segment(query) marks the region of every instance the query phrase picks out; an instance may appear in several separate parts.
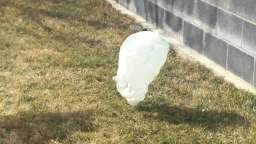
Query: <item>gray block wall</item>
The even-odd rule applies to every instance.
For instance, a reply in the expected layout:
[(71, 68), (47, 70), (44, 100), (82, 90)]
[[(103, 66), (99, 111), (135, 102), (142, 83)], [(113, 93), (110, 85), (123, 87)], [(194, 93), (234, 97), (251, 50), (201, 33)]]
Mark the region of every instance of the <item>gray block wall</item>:
[(168, 33), (175, 34), (186, 45), (212, 60), (256, 87), (256, 64), (255, 60), (256, 56), (256, 0), (118, 0), (123, 6), (137, 13), (143, 17), (148, 21), (163, 29)]

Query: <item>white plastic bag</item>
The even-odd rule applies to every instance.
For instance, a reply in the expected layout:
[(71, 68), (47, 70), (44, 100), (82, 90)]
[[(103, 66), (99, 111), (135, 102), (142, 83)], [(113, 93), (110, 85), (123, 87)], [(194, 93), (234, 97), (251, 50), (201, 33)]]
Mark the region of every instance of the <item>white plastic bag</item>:
[(140, 102), (143, 101), (148, 90), (148, 86), (159, 73), (161, 68), (164, 64), (166, 60), (168, 53), (169, 49), (169, 45), (167, 41), (162, 38), (161, 35), (156, 32), (144, 31), (133, 34), (126, 39), (122, 45), (120, 49), (118, 66), (117, 75), (113, 79), (115, 80), (118, 92), (125, 98), (130, 105), (135, 106)]

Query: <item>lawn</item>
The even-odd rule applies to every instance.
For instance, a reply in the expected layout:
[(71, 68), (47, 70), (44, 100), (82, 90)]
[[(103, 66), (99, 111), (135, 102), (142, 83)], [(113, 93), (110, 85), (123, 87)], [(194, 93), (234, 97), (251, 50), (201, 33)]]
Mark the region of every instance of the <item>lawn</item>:
[(195, 144), (199, 143), (234, 144), (253, 144), (256, 140), (256, 96), (252, 94), (236, 88), (231, 84), (216, 76), (209, 70), (195, 62), (191, 62), (180, 57), (172, 50), (169, 55), (167, 61), (160, 74), (151, 85), (146, 100), (136, 107), (129, 106), (124, 99), (120, 97), (115, 88), (115, 84), (111, 77), (116, 74), (119, 48), (123, 40), (131, 33), (129, 26), (135, 22), (130, 18), (119, 13), (103, 0), (0, 0), (0, 144), (104, 144), (108, 143), (119, 144)]

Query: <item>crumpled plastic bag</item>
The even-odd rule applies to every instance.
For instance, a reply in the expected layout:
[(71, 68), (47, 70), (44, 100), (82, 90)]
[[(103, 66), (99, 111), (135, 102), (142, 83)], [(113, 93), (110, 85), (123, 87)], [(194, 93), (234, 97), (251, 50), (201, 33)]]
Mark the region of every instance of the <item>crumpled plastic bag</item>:
[(148, 31), (143, 31), (131, 35), (125, 40), (120, 49), (119, 56), (117, 75), (113, 77), (116, 83), (117, 90), (121, 95), (121, 96), (125, 98), (130, 105), (135, 106), (140, 102), (143, 101), (148, 90), (149, 85), (159, 73), (161, 68), (164, 64), (167, 58), (168, 53), (169, 49), (169, 43), (165, 40), (164, 40), (162, 36), (156, 32)]

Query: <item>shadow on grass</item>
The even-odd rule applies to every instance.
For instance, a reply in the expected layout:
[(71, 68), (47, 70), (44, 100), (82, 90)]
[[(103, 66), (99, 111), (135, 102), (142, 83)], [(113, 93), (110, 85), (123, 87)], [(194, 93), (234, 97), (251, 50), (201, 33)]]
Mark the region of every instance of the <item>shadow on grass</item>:
[(244, 127), (246, 128), (250, 126), (250, 122), (244, 117), (237, 113), (232, 111), (225, 111), (221, 112), (213, 111), (203, 111), (199, 109), (193, 108), (180, 107), (174, 106), (170, 106), (167, 104), (163, 104), (155, 105), (151, 103), (145, 103), (139, 106), (138, 105), (138, 110), (146, 112), (145, 117), (149, 119), (159, 120), (168, 122), (172, 124), (188, 124), (192, 126), (199, 127), (203, 127), (207, 129), (208, 130), (215, 130), (213, 131), (227, 127), (235, 128), (238, 127)]
[(75, 132), (89, 132), (95, 130), (95, 125), (93, 124), (93, 120), (92, 116), (94, 112), (92, 111), (81, 111), (83, 112), (59, 113), (49, 113), (35, 114), (32, 112), (28, 112), (20, 113), (14, 116), (10, 116), (0, 117), (0, 143), (12, 143), (9, 141), (14, 141), (14, 143), (36, 143), (38, 144), (43, 143), (47, 143), (51, 140), (64, 140), (69, 135)]

